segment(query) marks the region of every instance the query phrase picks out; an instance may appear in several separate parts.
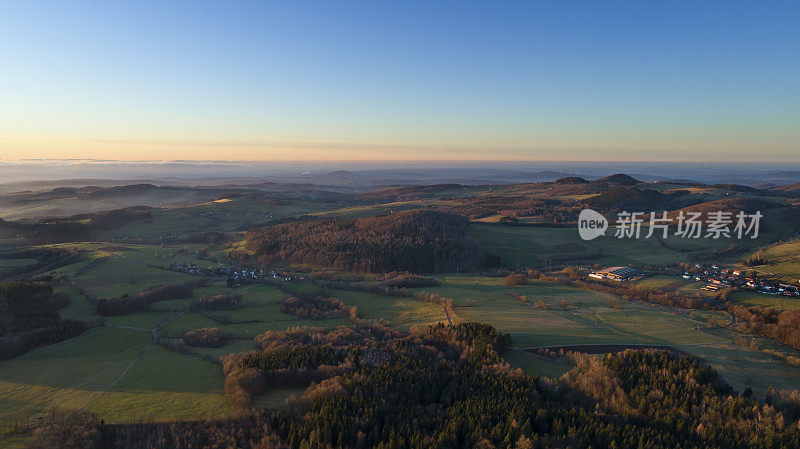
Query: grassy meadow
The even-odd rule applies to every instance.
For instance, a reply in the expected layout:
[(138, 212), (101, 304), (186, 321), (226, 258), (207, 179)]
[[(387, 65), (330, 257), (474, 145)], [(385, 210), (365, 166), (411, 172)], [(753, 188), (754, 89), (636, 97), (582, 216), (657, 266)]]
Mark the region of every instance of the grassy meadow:
[[(728, 382), (740, 391), (749, 385), (758, 394), (763, 394), (771, 385), (775, 388), (797, 388), (796, 379), (800, 378), (800, 369), (761, 352), (736, 345), (732, 341), (739, 333), (731, 329), (710, 327), (708, 322), (729, 322), (730, 317), (726, 312), (714, 311), (684, 310), (621, 300), (612, 308), (611, 296), (568, 286), (533, 280), (527, 285), (511, 287), (503, 284), (503, 278), (466, 275), (438, 276), (443, 285), (423, 289), (453, 299), (455, 311), (459, 318), (484, 322), (512, 335), (512, 342), (516, 350), (509, 353), (508, 360), (511, 365), (547, 377), (558, 377), (567, 368), (561, 363), (521, 351), (521, 349), (552, 346), (601, 344), (618, 345), (669, 345), (705, 360), (718, 370)], [(534, 303), (542, 301), (547, 309), (524, 303), (505, 293), (512, 292), (526, 296)], [(665, 276), (663, 280), (657, 277), (652, 280), (652, 284), (662, 284), (671, 278)]]
[[(719, 343), (720, 339), (703, 331), (704, 321), (692, 318), (689, 312), (683, 313), (650, 305), (616, 300), (613, 296), (584, 290), (579, 288), (536, 280), (527, 285), (512, 287), (505, 285), (502, 277), (460, 275), (439, 277), (443, 285), (424, 289), (455, 300), (455, 313), (464, 320), (485, 322), (511, 334), (515, 347), (524, 348), (561, 345), (602, 344), (698, 344)], [(511, 292), (527, 296), (532, 303), (543, 302), (543, 306), (522, 302), (506, 293)], [(727, 316), (720, 312), (720, 318)]]
[(197, 418), (222, 415), (228, 412), (228, 405), (222, 389), (222, 373), (219, 366), (201, 359), (176, 353), (150, 343), (150, 333), (110, 327), (98, 327), (89, 330), (82, 335), (63, 342), (37, 349), (17, 358), (0, 362), (0, 422), (5, 424), (41, 413), (49, 407), (80, 408), (95, 412), (109, 422), (127, 422), (141, 420), (168, 420), (176, 417)]
[(769, 246), (760, 251), (753, 252), (742, 258), (742, 262), (751, 258), (757, 256), (767, 261), (767, 264), (750, 267), (744, 267), (749, 270), (754, 270), (764, 275), (775, 276), (786, 282), (795, 284), (800, 282), (800, 241), (793, 241)]

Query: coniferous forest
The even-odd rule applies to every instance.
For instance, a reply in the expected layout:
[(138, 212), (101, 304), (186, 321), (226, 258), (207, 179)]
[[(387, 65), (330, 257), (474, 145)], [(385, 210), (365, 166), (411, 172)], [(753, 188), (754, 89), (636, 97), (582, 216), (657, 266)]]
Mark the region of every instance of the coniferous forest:
[[(576, 369), (559, 381), (550, 381), (510, 368), (501, 357), (510, 347), (510, 337), (485, 324), (463, 323), (456, 326), (419, 326), (406, 333), (377, 325), (330, 329), (299, 328), (285, 332), (267, 332), (257, 339), (261, 350), (233, 355), (225, 360), (226, 391), (241, 410), (237, 417), (218, 421), (108, 425), (87, 414), (51, 416), (51, 424), (38, 430), (34, 437), (35, 448), (68, 443), (73, 447), (104, 448), (282, 448), (305, 449), (338, 448), (690, 448), (773, 448), (798, 447), (800, 409), (794, 400), (776, 395), (760, 401), (738, 394), (720, 380), (715, 371), (691, 357), (660, 350), (630, 350), (598, 357), (575, 355)], [(251, 411), (248, 399), (288, 380), (311, 387), (279, 411)]]

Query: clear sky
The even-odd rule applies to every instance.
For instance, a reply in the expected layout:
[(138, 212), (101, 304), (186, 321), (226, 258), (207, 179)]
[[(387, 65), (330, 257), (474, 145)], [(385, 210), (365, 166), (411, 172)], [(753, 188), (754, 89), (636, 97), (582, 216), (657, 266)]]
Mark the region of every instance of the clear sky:
[(661, 160), (800, 161), (800, 1), (667, 1), (498, 1), (317, 1), (55, 1), (13, 0), (0, 3), (0, 159), (49, 158), (95, 158), (129, 160), (211, 159), (216, 160)]

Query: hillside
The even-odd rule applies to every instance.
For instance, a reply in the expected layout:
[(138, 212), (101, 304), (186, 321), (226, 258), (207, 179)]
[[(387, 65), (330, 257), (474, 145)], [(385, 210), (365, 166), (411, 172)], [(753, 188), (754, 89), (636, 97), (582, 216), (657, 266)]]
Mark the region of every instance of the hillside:
[(482, 268), (484, 255), (467, 233), (468, 219), (456, 215), (433, 211), (415, 210), (368, 218), (354, 219), (329, 219), (298, 221), (266, 227), (250, 232), (246, 236), (246, 249), (255, 253), (261, 263), (285, 261), (350, 269), (359, 271), (380, 272), (403, 270), (420, 273), (467, 271)]
[(642, 182), (626, 174), (618, 173), (592, 181), (595, 183), (615, 183), (623, 185), (635, 185)]
[(652, 189), (643, 189), (636, 187), (615, 187), (604, 191), (598, 195), (581, 201), (589, 207), (600, 210), (654, 211), (667, 210), (684, 207), (698, 201), (702, 201), (702, 197), (689, 195), (688, 192), (680, 190), (663, 193)]
[(589, 182), (583, 178), (579, 177), (571, 176), (573, 177), (568, 177), (560, 178), (553, 182), (556, 184), (585, 184)]
[(29, 191), (0, 194), (0, 217), (6, 219), (18, 219), (35, 220), (52, 217), (61, 217), (92, 213), (97, 213), (136, 206), (164, 207), (193, 205), (236, 194), (253, 193), (262, 193), (253, 189), (234, 189), (160, 186), (149, 184), (133, 184), (129, 185), (106, 187), (89, 186), (77, 188), (57, 188), (41, 191)]
[(686, 212), (699, 212), (705, 215), (711, 212), (721, 211), (735, 214), (741, 211), (748, 213), (752, 213), (756, 211), (768, 209), (776, 207), (776, 204), (754, 198), (732, 198), (712, 201), (697, 204), (681, 209)]
[(399, 187), (392, 187), (358, 195), (359, 199), (368, 202), (388, 202), (416, 200), (435, 197), (441, 195), (447, 195), (460, 194), (470, 188), (459, 184), (434, 184), (432, 185), (411, 186)]
[(790, 184), (777, 186), (772, 187), (770, 190), (781, 192), (800, 192), (800, 183), (792, 183), (794, 184)]

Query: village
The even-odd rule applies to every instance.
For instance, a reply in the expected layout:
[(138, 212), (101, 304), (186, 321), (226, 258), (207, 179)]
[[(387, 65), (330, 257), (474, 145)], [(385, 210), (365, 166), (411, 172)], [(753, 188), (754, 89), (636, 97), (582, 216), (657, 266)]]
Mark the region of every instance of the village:
[(800, 287), (793, 285), (767, 280), (756, 276), (755, 271), (748, 275), (745, 270), (739, 269), (726, 269), (714, 264), (709, 267), (704, 267), (697, 263), (694, 267), (697, 271), (703, 271), (695, 273), (685, 272), (680, 276), (684, 279), (707, 283), (702, 289), (709, 291), (717, 291), (721, 289), (734, 287), (739, 289), (755, 291), (763, 294), (789, 296), (800, 296)]
[[(796, 297), (800, 296), (800, 287), (793, 285), (770, 280), (758, 277), (754, 271), (749, 274), (745, 270), (724, 268), (717, 265), (706, 267), (700, 264), (696, 264), (688, 271), (673, 273), (677, 277), (687, 280), (704, 283), (702, 290), (714, 292), (727, 288), (736, 288), (758, 292), (763, 294)], [(621, 282), (632, 281), (647, 276), (648, 272), (629, 267), (616, 266), (593, 271), (587, 275), (591, 278), (604, 281)]]
[(237, 286), (246, 283), (260, 283), (270, 279), (278, 280), (284, 282), (292, 281), (293, 277), (286, 274), (273, 271), (266, 271), (260, 269), (232, 266), (204, 267), (194, 264), (172, 264), (167, 267), (168, 270), (182, 272), (194, 275), (211, 277), (224, 278), (228, 279), (229, 286)]

